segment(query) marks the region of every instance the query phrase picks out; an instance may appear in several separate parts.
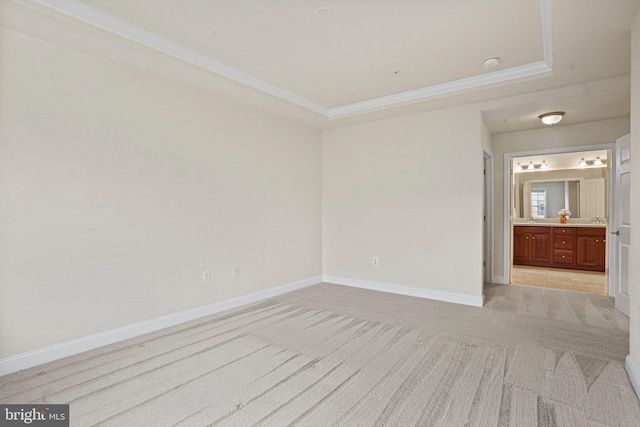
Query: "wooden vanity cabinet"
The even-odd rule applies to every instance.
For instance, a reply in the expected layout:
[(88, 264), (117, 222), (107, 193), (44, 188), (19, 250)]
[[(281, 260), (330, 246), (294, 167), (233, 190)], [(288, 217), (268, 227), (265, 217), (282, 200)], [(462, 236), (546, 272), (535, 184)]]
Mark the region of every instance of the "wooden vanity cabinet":
[(550, 227), (518, 226), (514, 228), (514, 264), (541, 266), (546, 266), (552, 261), (551, 252), (551, 238)]
[(576, 264), (582, 269), (586, 269), (598, 271), (604, 271), (605, 264), (606, 242), (606, 233), (605, 229), (599, 228), (579, 228), (577, 233), (576, 244)]
[(513, 261), (514, 265), (525, 265), (542, 267), (575, 269), (605, 272), (606, 236), (606, 228), (590, 227), (533, 226), (514, 226), (513, 247), (514, 252)]

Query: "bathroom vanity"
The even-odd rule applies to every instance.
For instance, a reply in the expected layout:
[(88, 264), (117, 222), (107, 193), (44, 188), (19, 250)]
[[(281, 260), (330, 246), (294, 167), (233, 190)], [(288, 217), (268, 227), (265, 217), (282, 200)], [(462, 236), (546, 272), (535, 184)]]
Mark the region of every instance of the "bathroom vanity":
[(554, 224), (550, 223), (540, 224), (533, 223), (514, 225), (513, 244), (513, 264), (531, 266), (596, 271), (605, 272), (606, 243), (606, 224)]

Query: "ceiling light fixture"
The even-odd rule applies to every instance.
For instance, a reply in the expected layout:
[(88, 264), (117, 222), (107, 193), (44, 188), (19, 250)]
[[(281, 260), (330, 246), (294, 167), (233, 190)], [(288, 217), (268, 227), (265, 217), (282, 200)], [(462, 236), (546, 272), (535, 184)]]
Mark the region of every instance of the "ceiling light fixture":
[(545, 124), (551, 126), (558, 123), (562, 120), (565, 113), (566, 112), (549, 112), (538, 116), (541, 121)]

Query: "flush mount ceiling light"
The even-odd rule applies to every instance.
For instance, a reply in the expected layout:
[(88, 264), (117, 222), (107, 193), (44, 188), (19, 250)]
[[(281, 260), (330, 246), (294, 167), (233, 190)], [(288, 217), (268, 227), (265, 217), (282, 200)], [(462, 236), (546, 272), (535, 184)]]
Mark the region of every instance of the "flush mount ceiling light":
[(551, 126), (560, 122), (564, 116), (565, 112), (551, 112), (540, 115), (539, 118), (544, 124)]

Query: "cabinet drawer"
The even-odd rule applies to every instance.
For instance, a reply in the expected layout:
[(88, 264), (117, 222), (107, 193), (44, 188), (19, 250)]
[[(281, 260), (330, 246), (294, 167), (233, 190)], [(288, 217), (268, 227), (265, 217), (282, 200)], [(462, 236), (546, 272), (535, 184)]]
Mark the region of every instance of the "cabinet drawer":
[(575, 248), (575, 241), (573, 237), (574, 236), (554, 236), (553, 244), (555, 249), (563, 249), (574, 250)]
[(564, 235), (571, 236), (575, 236), (576, 232), (576, 229), (572, 227), (553, 227), (553, 230), (554, 236)]
[(575, 263), (574, 262), (574, 251), (572, 250), (558, 249), (554, 249), (554, 263), (571, 264)]
[(604, 228), (584, 228), (584, 227), (578, 229), (577, 234), (579, 236), (591, 236), (604, 238), (606, 235), (606, 229)]
[(549, 227), (535, 226), (514, 226), (514, 231), (517, 233), (527, 233), (544, 234), (549, 235), (550, 233)]

